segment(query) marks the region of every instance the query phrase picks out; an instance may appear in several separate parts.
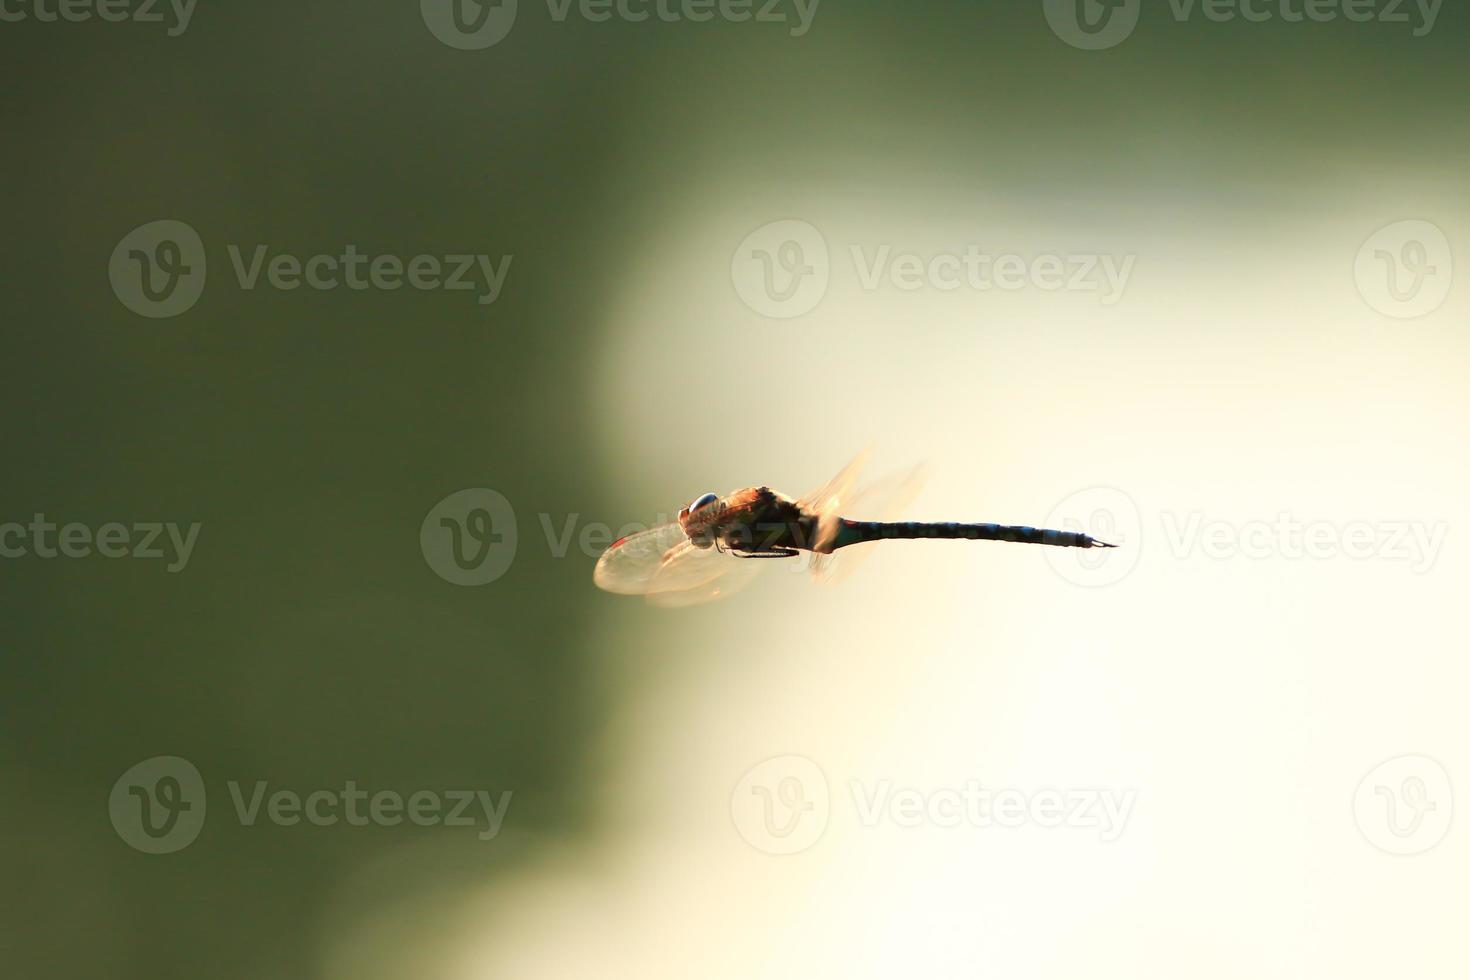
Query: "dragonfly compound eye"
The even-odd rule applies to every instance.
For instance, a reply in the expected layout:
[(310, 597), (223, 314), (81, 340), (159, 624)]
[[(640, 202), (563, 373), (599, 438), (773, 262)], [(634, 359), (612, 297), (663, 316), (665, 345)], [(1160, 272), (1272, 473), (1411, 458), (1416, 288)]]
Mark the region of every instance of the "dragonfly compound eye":
[(694, 513), (702, 508), (712, 504), (718, 500), (718, 495), (712, 492), (708, 492), (695, 499), (689, 506), (688, 511)]

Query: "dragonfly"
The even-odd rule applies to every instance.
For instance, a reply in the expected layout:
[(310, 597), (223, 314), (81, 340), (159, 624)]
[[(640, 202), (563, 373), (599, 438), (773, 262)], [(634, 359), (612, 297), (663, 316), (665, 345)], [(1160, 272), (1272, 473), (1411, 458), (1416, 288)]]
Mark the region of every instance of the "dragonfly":
[[(854, 546), (893, 539), (954, 539), (1002, 541), (1088, 549), (1116, 547), (1083, 533), (988, 523), (895, 522), (893, 518), (916, 496), (927, 475), (923, 466), (859, 489), (856, 483), (869, 455), (865, 450), (824, 486), (795, 500), (766, 486), (742, 488), (721, 496), (713, 492), (703, 493), (678, 512), (677, 519), (624, 537), (612, 543), (600, 557), (593, 574), (595, 585), (612, 593), (645, 596), (656, 605), (685, 606), (724, 597), (747, 585), (768, 559), (792, 559), (807, 553), (812, 578), (829, 583), (845, 578), (871, 550)], [(867, 509), (880, 519), (858, 521), (842, 514)]]

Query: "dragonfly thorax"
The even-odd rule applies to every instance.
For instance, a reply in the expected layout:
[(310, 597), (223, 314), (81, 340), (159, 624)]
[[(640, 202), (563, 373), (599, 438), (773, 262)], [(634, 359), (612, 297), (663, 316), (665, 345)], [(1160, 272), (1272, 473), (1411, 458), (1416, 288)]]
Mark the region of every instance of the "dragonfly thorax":
[(700, 549), (717, 548), (738, 553), (769, 550), (774, 547), (805, 547), (811, 533), (805, 516), (793, 500), (766, 487), (755, 487), (737, 491), (708, 503), (703, 496), (680, 513), (679, 521), (691, 544)]

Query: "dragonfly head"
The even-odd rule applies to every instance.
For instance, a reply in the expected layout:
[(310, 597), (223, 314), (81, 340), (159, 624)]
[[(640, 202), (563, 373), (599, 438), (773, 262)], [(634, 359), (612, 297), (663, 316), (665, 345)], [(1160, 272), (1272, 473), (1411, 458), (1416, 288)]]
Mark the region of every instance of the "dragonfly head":
[(689, 539), (697, 548), (711, 548), (716, 542), (716, 523), (721, 509), (718, 495), (712, 492), (707, 492), (698, 497), (679, 512), (679, 522)]

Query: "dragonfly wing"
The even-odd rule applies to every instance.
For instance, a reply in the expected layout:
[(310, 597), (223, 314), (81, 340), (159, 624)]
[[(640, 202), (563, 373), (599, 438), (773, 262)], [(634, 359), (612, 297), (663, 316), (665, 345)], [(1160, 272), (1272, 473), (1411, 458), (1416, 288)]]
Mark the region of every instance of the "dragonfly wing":
[(654, 577), (648, 592), (649, 600), (662, 606), (684, 606), (720, 598), (745, 586), (759, 569), (761, 559), (743, 559), (712, 548), (701, 549), (687, 541), (671, 551)]
[(837, 507), (851, 493), (857, 478), (871, 454), (871, 449), (865, 449), (856, 456), (834, 477), (825, 485), (803, 496), (797, 501), (804, 509), (817, 513), (824, 513)]
[[(665, 576), (661, 574), (656, 581), (658, 588), (647, 595), (648, 602), (665, 607), (682, 607), (706, 602), (725, 597), (745, 587), (758, 573), (764, 561), (758, 559), (742, 559), (714, 553), (714, 558), (697, 560), (692, 557), (682, 564), (695, 562), (712, 573), (693, 586), (677, 589), (664, 589)], [(672, 576), (687, 581), (694, 578), (692, 571), (680, 571)], [(707, 553), (693, 548), (702, 556)]]
[[(919, 465), (906, 472), (891, 475), (848, 494), (841, 502), (843, 513), (854, 519), (887, 522), (897, 519), (923, 488), (928, 476), (927, 466)], [(846, 547), (828, 554), (813, 553), (809, 568), (814, 579), (829, 583), (843, 580), (872, 553), (871, 543)], [(828, 515), (823, 514), (823, 521), (819, 522), (818, 538), (821, 542)], [(840, 515), (834, 515), (829, 533), (835, 536)]]
[(604, 590), (621, 594), (646, 595), (654, 603), (666, 606), (684, 606), (719, 598), (743, 587), (758, 570), (758, 560), (740, 559), (712, 548), (702, 549), (692, 545), (677, 521), (622, 538), (605, 551), (594, 570), (594, 582)]
[(594, 571), (594, 581), (600, 588), (614, 593), (636, 595), (647, 594), (670, 553), (689, 541), (678, 522), (671, 522), (624, 537), (613, 543), (600, 557)]
[(856, 456), (827, 484), (801, 497), (797, 502), (803, 510), (818, 517), (818, 525), (812, 549), (819, 554), (835, 539), (842, 515), (853, 493), (857, 479), (871, 454), (871, 449), (865, 449)]

